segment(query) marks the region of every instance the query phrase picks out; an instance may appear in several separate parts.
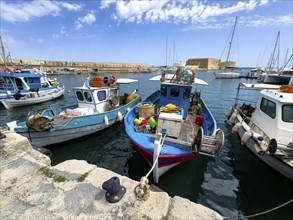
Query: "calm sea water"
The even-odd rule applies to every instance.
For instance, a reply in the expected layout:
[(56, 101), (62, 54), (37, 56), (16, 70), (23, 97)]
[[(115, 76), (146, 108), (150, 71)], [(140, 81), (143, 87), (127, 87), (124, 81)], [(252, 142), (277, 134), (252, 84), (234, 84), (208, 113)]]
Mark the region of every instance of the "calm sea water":
[[(270, 210), (293, 199), (293, 187), (292, 182), (276, 172), (255, 157), (246, 147), (241, 145), (237, 135), (231, 133), (231, 126), (226, 124), (226, 110), (234, 101), (237, 86), (240, 81), (255, 82), (251, 80), (243, 79), (220, 80), (215, 78), (212, 72), (198, 72), (197, 77), (207, 81), (209, 86), (198, 86), (193, 88), (200, 91), (206, 103), (217, 121), (218, 125), (225, 133), (225, 145), (218, 158), (209, 158), (202, 155), (192, 160), (179, 165), (161, 177), (158, 186), (172, 196), (178, 195), (211, 208), (219, 212), (222, 216), (233, 219), (244, 219), (248, 216)], [(89, 163), (105, 168), (138, 181), (149, 171), (150, 167), (130, 143), (124, 131), (124, 123), (120, 123), (101, 132), (79, 139), (50, 147), (53, 152), (52, 165), (71, 159), (85, 160)], [(55, 101), (45, 103), (34, 106), (8, 110), (0, 108), (1, 126), (12, 120), (23, 121), (30, 110), (36, 111), (47, 107), (54, 102), (58, 102), (63, 105), (75, 103), (75, 99), (70, 87), (82, 85), (85, 76), (57, 76), (58, 80), (64, 83), (67, 89), (65, 96)], [(147, 97), (151, 92), (159, 88), (159, 82), (149, 81), (148, 79), (157, 73), (143, 74), (122, 74), (118, 77), (137, 78), (140, 82), (121, 86), (121, 92), (130, 92), (138, 88), (143, 98)], [(276, 219), (293, 219), (293, 203), (268, 213), (251, 218), (253, 219), (263, 220)], [(256, 101), (258, 92), (247, 92), (243, 98)]]

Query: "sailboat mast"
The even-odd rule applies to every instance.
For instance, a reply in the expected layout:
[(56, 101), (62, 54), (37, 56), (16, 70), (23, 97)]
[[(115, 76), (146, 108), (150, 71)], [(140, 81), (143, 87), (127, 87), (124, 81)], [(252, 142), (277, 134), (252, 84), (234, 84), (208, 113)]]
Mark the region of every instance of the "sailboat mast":
[(270, 61), (269, 66), (269, 70), (272, 70), (274, 63), (274, 58), (277, 46), (279, 42), (280, 31), (278, 31), (277, 37), (274, 48)]
[(0, 35), (0, 46), (1, 46), (3, 61), (5, 69), (6, 67), (6, 60), (4, 46), (2, 41), (2, 37)]
[(166, 68), (168, 65), (168, 61), (167, 63), (168, 57), (168, 36), (166, 33)]
[(229, 43), (229, 48), (226, 61), (229, 61), (230, 51), (232, 46), (232, 42), (234, 37), (235, 29), (236, 29), (237, 19), (238, 18), (236, 15), (236, 17), (233, 30), (231, 38), (231, 41)]

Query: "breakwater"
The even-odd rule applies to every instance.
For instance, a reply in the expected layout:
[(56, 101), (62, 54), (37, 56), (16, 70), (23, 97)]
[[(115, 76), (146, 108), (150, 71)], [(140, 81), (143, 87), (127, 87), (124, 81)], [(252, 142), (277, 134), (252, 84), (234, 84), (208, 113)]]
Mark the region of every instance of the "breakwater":
[[(61, 68), (74, 68), (78, 69), (83, 72), (87, 72), (93, 69), (99, 69), (100, 72), (152, 72), (157, 71), (160, 67), (153, 66), (149, 66), (143, 63), (129, 63), (107, 62), (83, 62), (61, 61), (55, 61), (35, 60), (14, 59), (7, 63), (5, 67), (12, 69), (17, 67), (30, 68), (40, 68), (42, 67), (45, 71), (49, 72), (53, 72)], [(4, 67), (4, 63), (0, 63), (0, 67)]]
[[(32, 147), (27, 139), (15, 133), (6, 130), (1, 133), (6, 136), (0, 140), (1, 186), (0, 194), (1, 198), (0, 208), (1, 210), (1, 219), (84, 219), (223, 219), (218, 213), (199, 204), (194, 203), (189, 200), (177, 196), (170, 198), (167, 193), (150, 188), (149, 196), (147, 200), (138, 200), (134, 192), (138, 182), (117, 174), (109, 170), (97, 167), (81, 160), (68, 160), (55, 166), (51, 166), (50, 158), (37, 151)], [(103, 184), (112, 177), (116, 177), (120, 179), (120, 183), (126, 190), (124, 197), (117, 203), (109, 203), (105, 196), (106, 191), (103, 188)]]

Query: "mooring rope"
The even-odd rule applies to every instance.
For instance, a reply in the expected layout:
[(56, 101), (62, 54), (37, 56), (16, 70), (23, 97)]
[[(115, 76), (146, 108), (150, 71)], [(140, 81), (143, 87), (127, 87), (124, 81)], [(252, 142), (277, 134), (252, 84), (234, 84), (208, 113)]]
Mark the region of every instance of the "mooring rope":
[[(148, 173), (147, 172), (146, 178), (148, 178), (148, 177), (153, 170), (155, 166), (158, 161), (158, 160), (160, 153), (161, 152), (159, 152), (153, 164), (153, 165)], [(166, 135), (165, 133), (161, 142), (160, 140), (160, 143), (161, 147), (162, 147), (165, 140)]]
[[(293, 203), (293, 199), (290, 200), (278, 206), (268, 210), (261, 212), (250, 215), (244, 216), (242, 217), (250, 218), (258, 216), (265, 214), (266, 214), (273, 211), (278, 209), (291, 203), (292, 201)], [(222, 217), (225, 219), (233, 219), (236, 217)]]

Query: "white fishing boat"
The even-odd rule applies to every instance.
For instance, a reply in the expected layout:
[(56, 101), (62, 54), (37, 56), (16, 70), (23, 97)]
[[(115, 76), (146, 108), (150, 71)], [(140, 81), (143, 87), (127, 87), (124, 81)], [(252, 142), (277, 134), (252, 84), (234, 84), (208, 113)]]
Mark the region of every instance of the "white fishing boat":
[(82, 87), (74, 87), (73, 90), (77, 103), (75, 106), (66, 106), (62, 107), (57, 103), (53, 104), (47, 109), (41, 112), (31, 113), (33, 112), (28, 113), (26, 121), (18, 123), (14, 121), (7, 124), (11, 131), (15, 131), (21, 135), (27, 137), (34, 146), (40, 147), (60, 143), (95, 133), (112, 125), (122, 120), (129, 109), (138, 104), (141, 100), (140, 96), (136, 92), (136, 91), (131, 94), (119, 94), (119, 85), (138, 81), (131, 79), (115, 79), (115, 77), (111, 75), (111, 76), (102, 78), (97, 76), (93, 77), (88, 77)]
[[(239, 85), (235, 104), (228, 109), (227, 114), (229, 121), (233, 125), (232, 132), (237, 132), (241, 139), (241, 143), (246, 145), (258, 158), (277, 171), (292, 180), (293, 180), (293, 103), (293, 86), (283, 85), (283, 86), (264, 84), (254, 84), (240, 83)], [(241, 103), (239, 102), (241, 95), (241, 88), (248, 89), (262, 89), (257, 103), (254, 107), (250, 104)]]
[(65, 90), (64, 86), (57, 86), (57, 87), (53, 89), (40, 92), (34, 91), (33, 90), (29, 93), (27, 93), (22, 97), (18, 100), (14, 99), (16, 98), (4, 99), (0, 100), (5, 108), (8, 109), (16, 107), (24, 106), (28, 106), (36, 104), (41, 103), (59, 98), (59, 97), (63, 96)]

